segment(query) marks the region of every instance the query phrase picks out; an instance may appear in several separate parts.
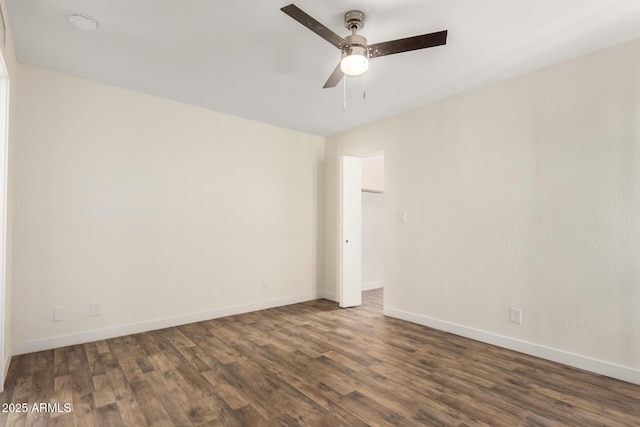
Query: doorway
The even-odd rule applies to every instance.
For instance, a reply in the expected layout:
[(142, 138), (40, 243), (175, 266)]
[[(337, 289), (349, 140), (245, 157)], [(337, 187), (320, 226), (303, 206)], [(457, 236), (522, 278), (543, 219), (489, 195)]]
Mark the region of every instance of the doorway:
[(361, 211), (362, 225), (362, 291), (384, 288), (384, 274), (385, 212), (384, 177), (384, 153), (379, 153), (362, 158), (362, 207)]
[(340, 234), (339, 257), (339, 280), (340, 288), (339, 301), (341, 308), (362, 305), (362, 291), (384, 288), (384, 222), (385, 218), (384, 195), (384, 153), (380, 152), (362, 158), (343, 156), (340, 160)]

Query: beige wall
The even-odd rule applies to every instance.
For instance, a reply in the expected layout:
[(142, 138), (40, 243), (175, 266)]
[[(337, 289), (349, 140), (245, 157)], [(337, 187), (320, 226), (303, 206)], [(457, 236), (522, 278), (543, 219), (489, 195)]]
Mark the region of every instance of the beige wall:
[[(326, 197), (325, 296), (338, 295), (335, 264), (337, 241), (337, 160), (340, 155), (362, 156), (384, 150), (386, 222), (385, 310), (388, 314), (640, 383), (640, 141), (640, 41), (636, 40), (459, 96), (414, 111), (328, 138), (326, 145)], [(520, 326), (509, 322), (509, 307), (521, 308), (523, 321)], [(408, 223), (398, 222), (399, 211), (408, 211)]]
[[(17, 353), (164, 326), (316, 298), (318, 276), (318, 214), (324, 142), (322, 138), (241, 119), (20, 64), (18, 140), (15, 174), (13, 341)], [(102, 302), (103, 316), (89, 318), (89, 303)], [(65, 306), (66, 320), (53, 323), (53, 306)], [(269, 291), (262, 290), (262, 281), (269, 283)]]

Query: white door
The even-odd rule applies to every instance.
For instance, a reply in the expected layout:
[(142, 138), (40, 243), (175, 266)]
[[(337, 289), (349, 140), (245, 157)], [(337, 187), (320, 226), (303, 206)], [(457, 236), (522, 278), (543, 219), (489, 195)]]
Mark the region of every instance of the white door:
[(361, 277), (361, 168), (361, 158), (342, 156), (340, 168), (340, 222), (341, 230), (340, 253), (340, 307), (351, 307), (361, 305), (362, 290)]

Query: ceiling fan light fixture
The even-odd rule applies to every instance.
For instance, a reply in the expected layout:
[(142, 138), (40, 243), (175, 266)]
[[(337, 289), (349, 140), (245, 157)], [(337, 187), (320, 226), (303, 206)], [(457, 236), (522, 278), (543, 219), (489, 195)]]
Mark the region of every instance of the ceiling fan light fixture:
[(344, 38), (348, 43), (347, 47), (342, 49), (340, 68), (345, 75), (354, 76), (358, 76), (363, 74), (368, 70), (369, 56), (369, 51), (367, 45), (367, 39), (359, 35), (353, 34)]
[(352, 51), (350, 54), (346, 54), (342, 57), (340, 65), (341, 70), (345, 75), (354, 76), (358, 76), (364, 74), (368, 69), (368, 61), (367, 55), (365, 55), (360, 52), (356, 52)]

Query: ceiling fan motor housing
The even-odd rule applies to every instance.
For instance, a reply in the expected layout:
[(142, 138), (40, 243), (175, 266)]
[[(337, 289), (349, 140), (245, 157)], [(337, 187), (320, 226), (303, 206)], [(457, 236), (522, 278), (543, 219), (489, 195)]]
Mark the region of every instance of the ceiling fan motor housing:
[(367, 45), (367, 40), (365, 37), (358, 35), (352, 35), (344, 37), (348, 44), (342, 49), (342, 57), (348, 56), (353, 54), (363, 56), (368, 59), (369, 57), (369, 51)]

